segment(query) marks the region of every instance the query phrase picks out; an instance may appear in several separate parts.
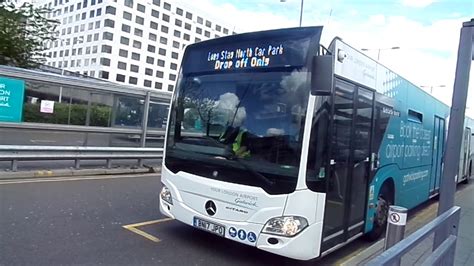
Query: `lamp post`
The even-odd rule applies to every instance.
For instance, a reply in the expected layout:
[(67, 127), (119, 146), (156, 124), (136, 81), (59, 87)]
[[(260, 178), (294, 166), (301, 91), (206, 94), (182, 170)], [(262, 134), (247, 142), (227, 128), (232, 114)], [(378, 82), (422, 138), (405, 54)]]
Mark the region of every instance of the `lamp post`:
[[(300, 5), (300, 12), (299, 23), (299, 27), (303, 26), (302, 25), (303, 8), (304, 4), (304, 0), (301, 0)], [(282, 3), (286, 2), (286, 0), (280, 0), (281, 4)]]
[(385, 48), (363, 48), (360, 50), (365, 51), (377, 50), (378, 52), (377, 57), (377, 61), (381, 60), (380, 59), (380, 52), (383, 50), (397, 50), (401, 48), (397, 46), (393, 47)]
[(430, 88), (430, 94), (434, 93), (433, 92), (433, 88), (444, 88), (447, 86), (445, 85), (422, 85), (419, 87), (424, 88)]

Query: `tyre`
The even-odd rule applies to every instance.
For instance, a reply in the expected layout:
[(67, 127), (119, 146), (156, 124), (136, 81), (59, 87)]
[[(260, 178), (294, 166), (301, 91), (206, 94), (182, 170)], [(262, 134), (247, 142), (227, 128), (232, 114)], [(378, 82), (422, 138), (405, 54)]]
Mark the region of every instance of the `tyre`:
[(374, 218), (374, 223), (372, 231), (371, 231), (366, 234), (366, 238), (371, 241), (374, 241), (380, 238), (385, 232), (387, 225), (389, 206), (393, 204), (394, 200), (393, 192), (391, 188), (388, 183), (384, 183), (384, 184), (378, 195), (377, 209)]

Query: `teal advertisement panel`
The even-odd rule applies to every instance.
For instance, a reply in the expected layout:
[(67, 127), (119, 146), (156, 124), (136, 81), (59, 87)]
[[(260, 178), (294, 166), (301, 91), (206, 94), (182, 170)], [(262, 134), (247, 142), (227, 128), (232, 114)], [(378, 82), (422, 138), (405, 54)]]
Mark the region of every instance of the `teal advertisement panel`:
[(21, 80), (0, 77), (0, 122), (22, 122), (22, 117), (24, 95), (25, 81)]

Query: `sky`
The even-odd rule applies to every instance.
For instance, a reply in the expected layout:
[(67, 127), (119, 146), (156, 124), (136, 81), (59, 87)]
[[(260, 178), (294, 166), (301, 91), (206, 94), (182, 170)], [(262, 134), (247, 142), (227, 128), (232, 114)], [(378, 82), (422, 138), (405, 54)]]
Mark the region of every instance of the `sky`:
[[(341, 37), (345, 42), (358, 49), (370, 49), (366, 54), (376, 59), (380, 47), (380, 62), (416, 85), (426, 86), (425, 90), (430, 91), (432, 86), (433, 95), (450, 106), (453, 88), (460, 32), (463, 22), (474, 18), (474, 0), (305, 0), (303, 8), (303, 26), (323, 26), (322, 44), (327, 47), (334, 37)], [(279, 28), (294, 27), (299, 25), (301, 0), (209, 0), (183, 1), (188, 5), (193, 5), (213, 17), (234, 26), (237, 33)], [(474, 65), (470, 74), (469, 94), (466, 113), (474, 119)], [(391, 47), (401, 47), (397, 50), (387, 49)]]

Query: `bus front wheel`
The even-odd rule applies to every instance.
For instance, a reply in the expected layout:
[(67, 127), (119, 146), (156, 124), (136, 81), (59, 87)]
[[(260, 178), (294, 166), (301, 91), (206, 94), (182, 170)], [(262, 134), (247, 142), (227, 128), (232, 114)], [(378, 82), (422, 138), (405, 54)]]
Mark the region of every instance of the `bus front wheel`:
[(389, 206), (393, 204), (394, 200), (393, 199), (393, 190), (389, 184), (385, 183), (379, 193), (376, 212), (374, 218), (374, 222), (372, 230), (366, 234), (366, 238), (371, 241), (374, 241), (380, 238), (385, 231), (387, 226), (387, 220), (388, 216)]

